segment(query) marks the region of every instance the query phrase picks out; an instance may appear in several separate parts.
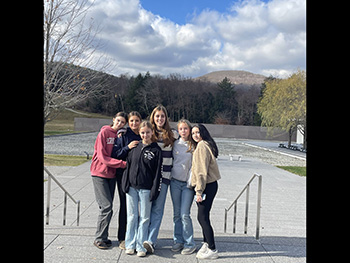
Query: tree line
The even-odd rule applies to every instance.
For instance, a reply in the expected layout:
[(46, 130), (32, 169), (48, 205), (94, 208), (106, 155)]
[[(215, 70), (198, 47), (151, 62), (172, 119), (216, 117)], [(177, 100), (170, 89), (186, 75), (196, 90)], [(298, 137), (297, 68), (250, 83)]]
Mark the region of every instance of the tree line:
[(261, 120), (257, 111), (257, 103), (260, 96), (262, 85), (234, 85), (227, 77), (218, 83), (187, 78), (179, 74), (171, 74), (166, 77), (158, 75), (152, 75), (148, 72), (145, 74), (139, 73), (136, 77), (132, 76), (122, 75), (118, 77), (106, 74), (103, 86), (99, 91), (82, 102), (77, 104), (76, 108), (86, 111), (108, 115), (112, 115), (119, 111), (129, 112), (135, 110), (139, 112), (145, 118), (150, 115), (151, 111), (156, 105), (161, 104), (167, 108), (169, 117), (172, 121), (177, 121), (182, 118), (188, 119), (195, 123), (208, 123), (225, 124), (248, 125), (260, 125)]
[[(304, 148), (306, 148), (306, 71), (299, 70), (286, 79), (279, 79), (271, 76), (265, 79), (261, 85), (235, 85), (226, 77), (218, 83), (187, 78), (179, 74), (171, 74), (166, 77), (158, 75), (152, 75), (148, 72), (144, 74), (140, 73), (136, 76), (121, 75), (118, 77), (78, 66), (57, 64), (61, 66), (61, 70), (57, 73), (49, 85), (44, 89), (45, 101), (49, 101), (52, 109), (47, 115), (47, 121), (52, 120), (63, 108), (72, 106), (84, 111), (112, 116), (117, 112), (122, 111), (129, 112), (135, 110), (139, 112), (143, 118), (147, 118), (155, 106), (162, 104), (167, 108), (170, 120), (175, 122), (182, 118), (188, 119), (194, 123), (208, 123), (241, 125), (264, 126), (271, 128), (277, 127), (289, 132), (290, 137), (289, 144), (291, 143), (291, 136), (298, 129), (304, 136)], [(57, 99), (46, 100), (50, 96)], [(89, 96), (80, 97), (86, 92)]]

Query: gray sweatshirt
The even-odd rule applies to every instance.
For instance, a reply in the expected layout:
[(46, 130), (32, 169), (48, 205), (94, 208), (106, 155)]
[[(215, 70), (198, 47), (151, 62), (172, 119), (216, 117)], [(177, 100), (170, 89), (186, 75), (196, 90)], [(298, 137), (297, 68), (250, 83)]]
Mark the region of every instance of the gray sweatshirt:
[(180, 137), (179, 139), (174, 142), (173, 151), (173, 166), (171, 171), (171, 175), (174, 179), (185, 182), (187, 181), (190, 175), (192, 162), (192, 154), (191, 152), (187, 152), (188, 148), (188, 145), (186, 141), (185, 141)]

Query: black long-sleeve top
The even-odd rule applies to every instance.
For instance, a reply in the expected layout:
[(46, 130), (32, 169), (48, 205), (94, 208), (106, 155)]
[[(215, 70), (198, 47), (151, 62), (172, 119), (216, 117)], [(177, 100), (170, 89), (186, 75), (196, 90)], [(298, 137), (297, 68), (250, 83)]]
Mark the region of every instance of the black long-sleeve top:
[(137, 146), (130, 151), (126, 159), (127, 163), (127, 167), (123, 173), (122, 184), (122, 190), (126, 193), (128, 192), (130, 186), (136, 189), (146, 189), (151, 190), (150, 195), (150, 201), (156, 200), (159, 195), (162, 177), (161, 173), (162, 167), (162, 151), (156, 142), (144, 146), (141, 141)]

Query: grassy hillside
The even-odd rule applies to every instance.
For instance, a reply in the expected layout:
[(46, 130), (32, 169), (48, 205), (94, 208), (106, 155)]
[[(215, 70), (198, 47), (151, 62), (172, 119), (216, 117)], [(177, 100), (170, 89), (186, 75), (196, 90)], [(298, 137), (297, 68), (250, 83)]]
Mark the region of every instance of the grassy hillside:
[(68, 111), (70, 110), (65, 110), (59, 114), (55, 119), (49, 122), (45, 125), (44, 131), (44, 135), (62, 134), (67, 133), (71, 133), (78, 132), (80, 131), (74, 131), (74, 118), (76, 117), (93, 118), (100, 118), (111, 119), (111, 122), (113, 117), (114, 116), (108, 116), (100, 114), (94, 113), (90, 113), (74, 110), (76, 112)]

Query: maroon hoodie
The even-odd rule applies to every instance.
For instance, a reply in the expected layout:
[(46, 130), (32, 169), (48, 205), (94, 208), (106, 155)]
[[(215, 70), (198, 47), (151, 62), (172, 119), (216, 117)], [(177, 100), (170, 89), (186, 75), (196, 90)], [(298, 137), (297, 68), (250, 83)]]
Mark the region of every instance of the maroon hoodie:
[(114, 144), (114, 141), (117, 135), (117, 131), (116, 131), (109, 126), (107, 125), (102, 127), (97, 137), (94, 148), (94, 152), (90, 169), (92, 176), (97, 176), (105, 178), (114, 178), (116, 173), (116, 168), (126, 168), (126, 162), (121, 160), (115, 159), (110, 157), (111, 155)]

